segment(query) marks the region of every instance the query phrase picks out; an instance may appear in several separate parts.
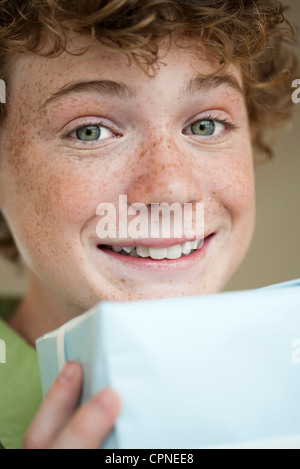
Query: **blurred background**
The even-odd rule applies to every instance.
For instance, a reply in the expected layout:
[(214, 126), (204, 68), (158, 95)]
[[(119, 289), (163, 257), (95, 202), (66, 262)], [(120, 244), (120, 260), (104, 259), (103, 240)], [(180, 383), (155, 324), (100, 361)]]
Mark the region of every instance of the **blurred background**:
[[(294, 104), (294, 118), (290, 130), (283, 129), (281, 134), (278, 134), (275, 149), (275, 156), (271, 162), (257, 166), (255, 170), (256, 180), (256, 189), (257, 211), (256, 230), (250, 250), (242, 264), (225, 288), (226, 291), (256, 288), (293, 279), (300, 278), (300, 143), (300, 104)], [(0, 258), (0, 296), (7, 295), (20, 295), (26, 291), (26, 277), (9, 263)], [(298, 28), (298, 34), (300, 39), (300, 0), (287, 0), (282, 3), (290, 6), (290, 10), (287, 16)]]

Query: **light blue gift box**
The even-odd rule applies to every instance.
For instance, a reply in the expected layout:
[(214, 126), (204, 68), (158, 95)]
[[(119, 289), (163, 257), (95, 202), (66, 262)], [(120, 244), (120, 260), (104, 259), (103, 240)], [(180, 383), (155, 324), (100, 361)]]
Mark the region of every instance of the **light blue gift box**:
[(113, 388), (121, 398), (122, 410), (113, 430), (102, 446), (103, 449), (185, 449), (217, 447), (246, 447), (257, 441), (258, 448), (265, 441), (276, 441), (294, 441), (293, 445), (300, 448), (300, 279), (258, 289), (198, 296), (123, 302), (103, 301), (87, 312), (36, 341), (43, 393), (47, 390), (66, 360), (74, 360), (82, 365), (84, 372), (82, 403), (105, 386)]

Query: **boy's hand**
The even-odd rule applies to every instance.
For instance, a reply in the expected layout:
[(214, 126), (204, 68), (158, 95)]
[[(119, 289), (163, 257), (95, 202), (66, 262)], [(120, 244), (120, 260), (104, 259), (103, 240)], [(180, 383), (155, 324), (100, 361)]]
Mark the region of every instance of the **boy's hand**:
[(115, 392), (109, 389), (105, 389), (75, 410), (79, 400), (83, 378), (81, 366), (74, 362), (68, 362), (49, 389), (34, 419), (30, 425), (24, 437), (23, 449), (97, 449), (113, 427), (114, 422), (120, 410), (120, 401)]

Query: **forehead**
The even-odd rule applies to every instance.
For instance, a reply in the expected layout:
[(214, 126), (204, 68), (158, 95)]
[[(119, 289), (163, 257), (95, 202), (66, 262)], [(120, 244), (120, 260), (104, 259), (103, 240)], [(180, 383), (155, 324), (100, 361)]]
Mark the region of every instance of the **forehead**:
[[(68, 42), (67, 50), (72, 53), (64, 52), (56, 57), (45, 57), (34, 54), (16, 54), (11, 65), (9, 82), (12, 98), (22, 97), (22, 100), (30, 100), (37, 108), (65, 88), (75, 83), (94, 82), (100, 78), (105, 81), (123, 82), (127, 84), (126, 90), (134, 96), (145, 91), (158, 95), (175, 92), (192, 91), (193, 86), (197, 86), (197, 82), (187, 81), (191, 76), (198, 77), (207, 77), (219, 69), (218, 64), (206, 53), (195, 49), (192, 44), (184, 44), (184, 47), (178, 47), (173, 43), (170, 48), (165, 41), (161, 41), (159, 49), (159, 70), (152, 76), (148, 76), (133, 60), (128, 58), (122, 51), (106, 47), (97, 41), (91, 42), (90, 38), (80, 35), (70, 35)], [(221, 82), (219, 74), (214, 83), (215, 87), (226, 84), (237, 91), (242, 90), (242, 81), (240, 73), (237, 67), (230, 65), (223, 74), (228, 79)]]

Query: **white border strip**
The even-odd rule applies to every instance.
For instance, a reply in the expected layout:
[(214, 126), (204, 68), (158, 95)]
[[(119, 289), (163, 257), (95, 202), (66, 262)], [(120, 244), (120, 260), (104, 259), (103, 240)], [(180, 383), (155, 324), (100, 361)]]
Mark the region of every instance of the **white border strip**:
[(66, 362), (65, 351), (65, 328), (63, 325), (57, 332), (57, 355), (59, 371), (62, 369)]

